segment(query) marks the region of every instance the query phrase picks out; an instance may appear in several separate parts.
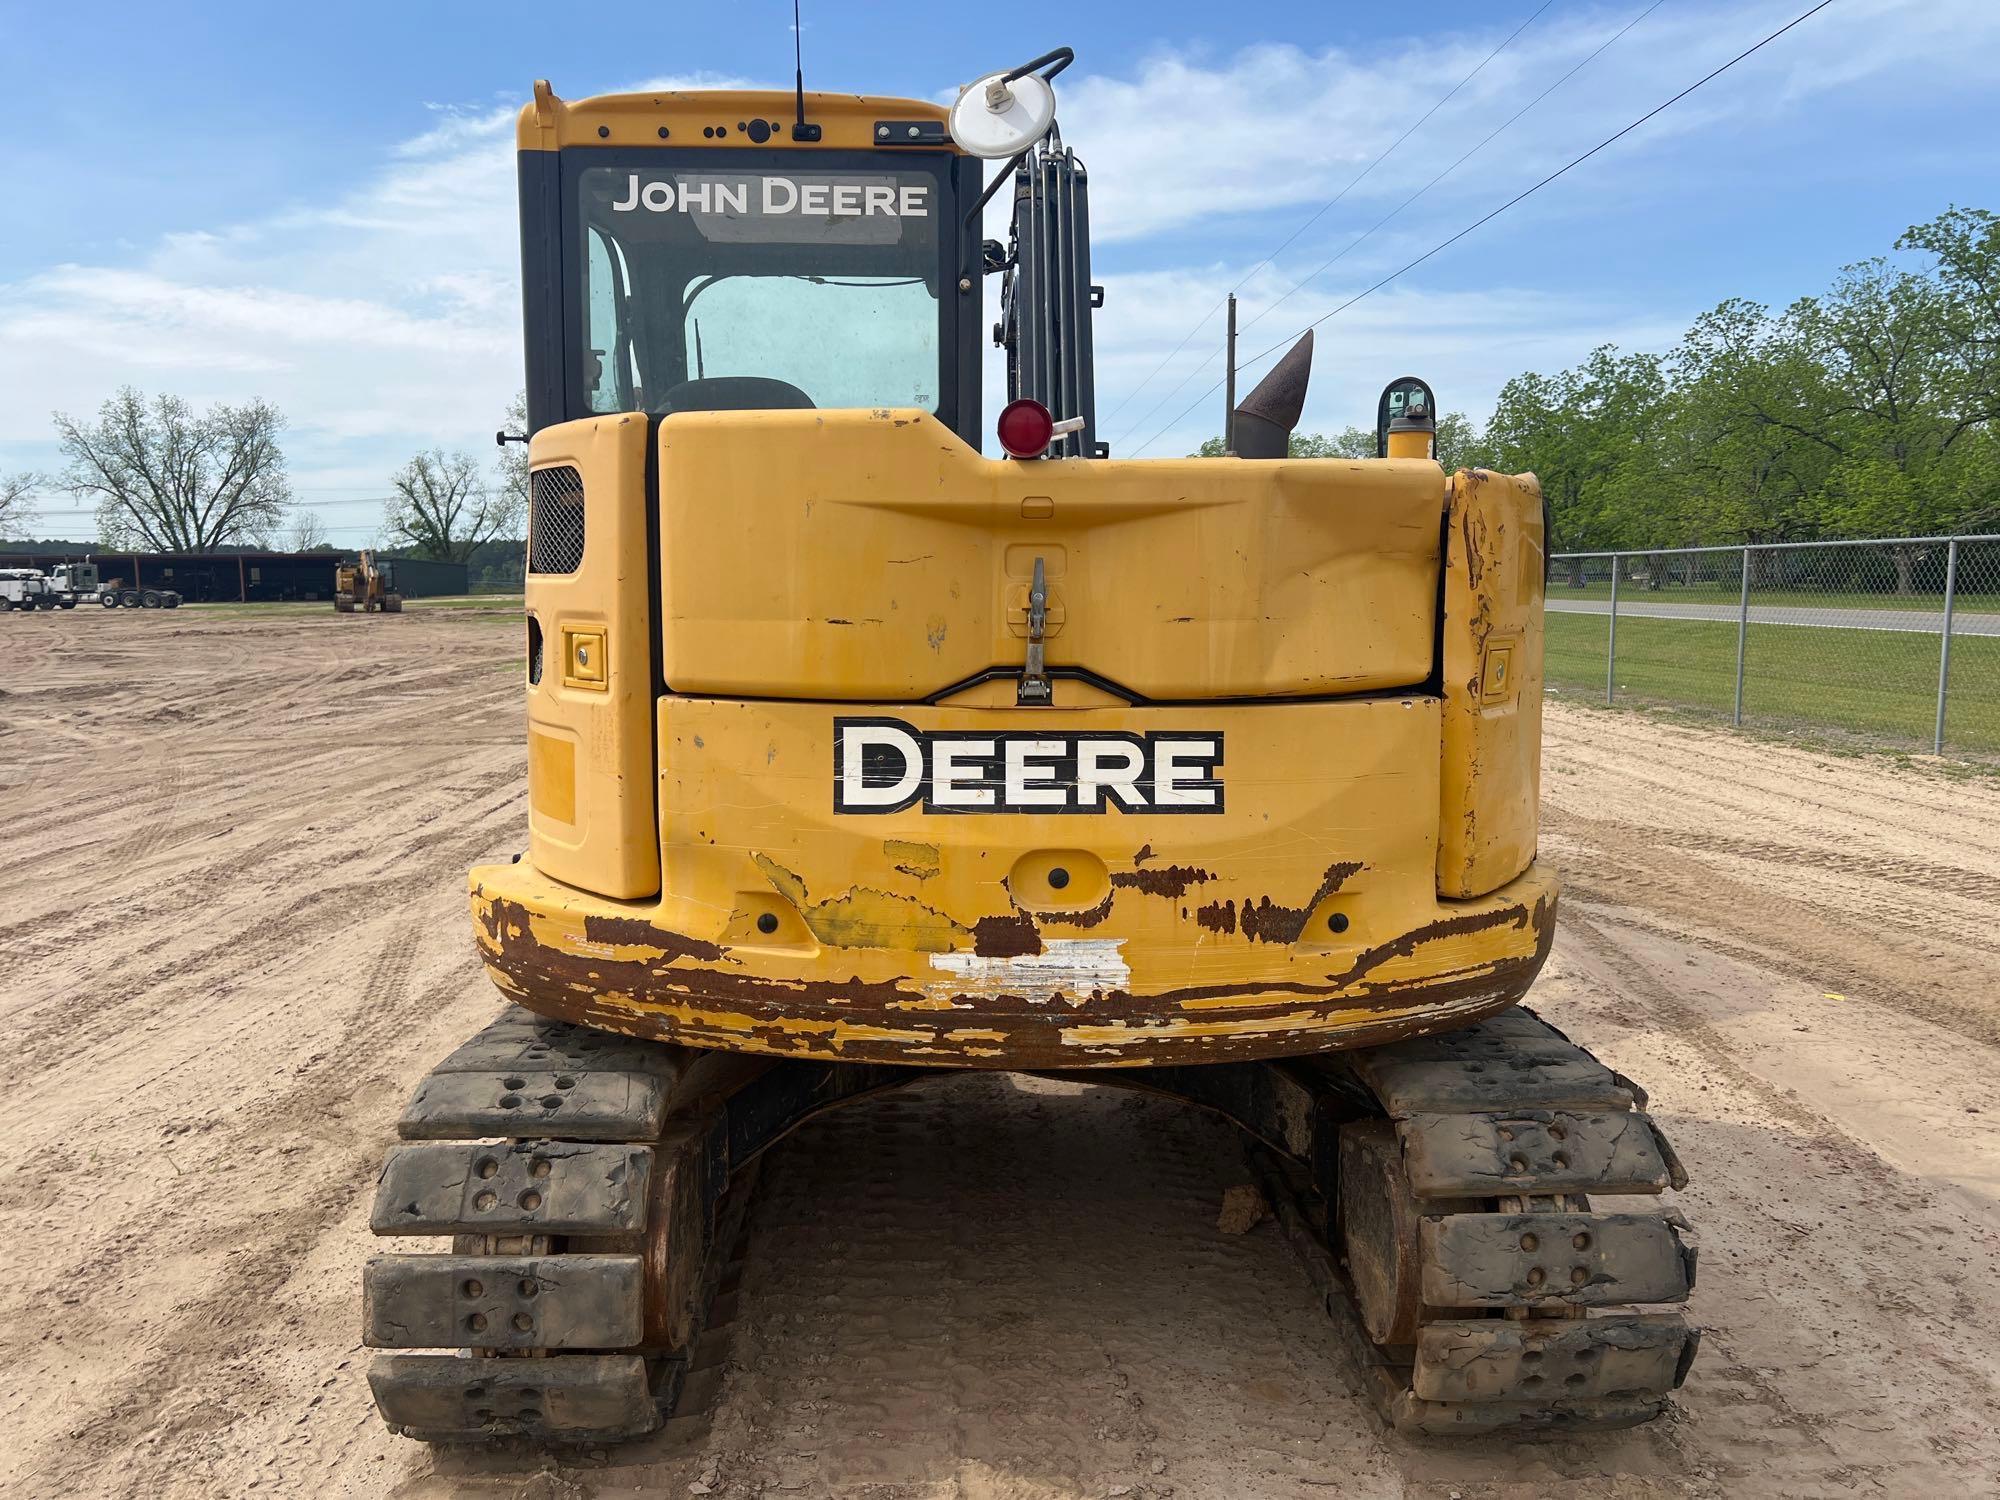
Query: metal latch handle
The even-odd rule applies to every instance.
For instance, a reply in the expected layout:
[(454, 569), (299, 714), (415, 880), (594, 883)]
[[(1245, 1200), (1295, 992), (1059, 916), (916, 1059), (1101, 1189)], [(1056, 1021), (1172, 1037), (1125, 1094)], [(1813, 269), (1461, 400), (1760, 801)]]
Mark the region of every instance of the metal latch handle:
[(1017, 705), (1049, 705), (1052, 701), (1052, 690), (1045, 668), (1044, 643), (1047, 621), (1047, 585), (1044, 559), (1039, 556), (1035, 559), (1027, 609), (1027, 649), (1023, 672), (1017, 695)]

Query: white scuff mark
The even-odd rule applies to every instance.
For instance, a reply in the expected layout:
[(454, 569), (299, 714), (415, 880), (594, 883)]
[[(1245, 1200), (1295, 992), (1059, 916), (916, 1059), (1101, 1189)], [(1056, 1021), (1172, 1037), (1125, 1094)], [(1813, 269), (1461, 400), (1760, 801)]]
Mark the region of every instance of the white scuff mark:
[(1058, 992), (1073, 1005), (1082, 1004), (1094, 994), (1127, 987), (1131, 972), (1121, 952), (1125, 939), (1045, 939), (1042, 953), (1007, 956), (985, 956), (963, 951), (930, 954), (931, 967), (951, 977), (926, 983), (926, 995), (946, 1000), (960, 995), (995, 997), (1006, 994), (1023, 996), (1037, 1004)]

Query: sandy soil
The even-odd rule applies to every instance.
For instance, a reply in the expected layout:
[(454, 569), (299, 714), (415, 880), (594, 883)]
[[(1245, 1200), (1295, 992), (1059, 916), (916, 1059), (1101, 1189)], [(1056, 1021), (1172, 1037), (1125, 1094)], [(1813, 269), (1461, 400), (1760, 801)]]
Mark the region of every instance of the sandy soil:
[(1571, 883), (1541, 1007), (1642, 1082), (1697, 1180), (1681, 1203), (1702, 1233), (1704, 1353), (1677, 1415), (1644, 1431), (1586, 1442), (1422, 1447), (1385, 1436), (1349, 1386), (1333, 1331), (1275, 1229), (1217, 1234), (1220, 1195), (1246, 1176), (1235, 1140), (1213, 1122), (1117, 1091), (971, 1078), (853, 1108), (801, 1133), (768, 1160), (735, 1296), (682, 1418), (645, 1445), (561, 1464), (531, 1451), (438, 1454), (382, 1432), (366, 1398), (356, 1303), (371, 1181), (402, 1099), (424, 1067), (490, 1016), (497, 1001), (471, 960), (459, 874), (523, 839), (515, 620), (501, 613), (220, 617), (92, 612), (0, 620), (0, 1084), (11, 1107), (0, 1171), (0, 1229), (15, 1258), (0, 1298), (0, 1490), (9, 1495), (848, 1496), (1039, 1500), (1069, 1497), (1961, 1495), (2000, 1487), (2000, 787), (1569, 707), (1550, 713), (1545, 846)]

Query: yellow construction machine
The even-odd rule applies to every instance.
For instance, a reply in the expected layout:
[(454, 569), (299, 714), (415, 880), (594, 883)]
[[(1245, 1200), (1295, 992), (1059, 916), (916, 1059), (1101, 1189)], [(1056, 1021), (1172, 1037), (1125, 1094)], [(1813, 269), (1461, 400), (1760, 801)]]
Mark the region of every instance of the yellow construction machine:
[(372, 551), (362, 550), (356, 563), (341, 563), (336, 566), (334, 601), (336, 610), (343, 613), (366, 612), (402, 612), (403, 597), (396, 589), (394, 561), (376, 558)]
[[(1302, 341), (1237, 409), (1231, 457), (1143, 462), (1112, 456), (1095, 432), (1087, 173), (1052, 124), (1063, 50), (972, 84), (953, 106), (842, 94), (677, 91), (563, 102), (542, 82), (519, 118), (531, 476), (523, 672), (528, 754), (528, 848), (469, 874), (472, 935), (507, 1009), (420, 1082), (378, 1186), (376, 1232), (451, 1237), (451, 1253), (377, 1256), (365, 1272), (365, 1330), (381, 1414), (409, 1436), (599, 1441), (649, 1431), (672, 1406), (760, 1150), (817, 1110), (954, 1069), (1018, 1069), (1171, 1094), (1235, 1120), (1255, 1141), (1282, 1224), (1326, 1275), (1387, 1418), (1418, 1433), (1627, 1426), (1660, 1413), (1692, 1360), (1693, 1245), (1678, 1214), (1593, 1210), (1588, 1194), (1657, 1194), (1684, 1179), (1636, 1087), (1519, 1005), (1550, 950), (1559, 879), (1537, 853), (1545, 517), (1535, 478), (1439, 468), (1429, 387), (1404, 378), (1382, 396), (1379, 460), (1288, 460), (1311, 357)], [(998, 456), (981, 455), (982, 287), (996, 276), (1008, 385)], [(982, 239), (980, 215), (993, 192), (1012, 194), (1011, 243)]]

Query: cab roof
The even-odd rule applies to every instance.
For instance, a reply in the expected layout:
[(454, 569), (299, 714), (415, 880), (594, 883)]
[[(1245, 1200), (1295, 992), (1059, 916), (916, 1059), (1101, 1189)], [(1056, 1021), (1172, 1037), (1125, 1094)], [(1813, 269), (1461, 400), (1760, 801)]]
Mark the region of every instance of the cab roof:
[[(944, 127), (949, 110), (933, 102), (882, 96), (808, 92), (805, 96), (806, 121), (821, 128), (817, 142), (794, 142), (791, 132), (796, 113), (796, 95), (786, 90), (682, 91), (605, 95), (572, 102), (559, 99), (546, 80), (536, 80), (534, 98), (520, 113), (516, 140), (520, 151), (554, 151), (569, 147), (699, 146), (712, 148), (871, 149), (890, 144), (962, 154)], [(921, 139), (912, 140), (911, 126), (921, 129)]]

